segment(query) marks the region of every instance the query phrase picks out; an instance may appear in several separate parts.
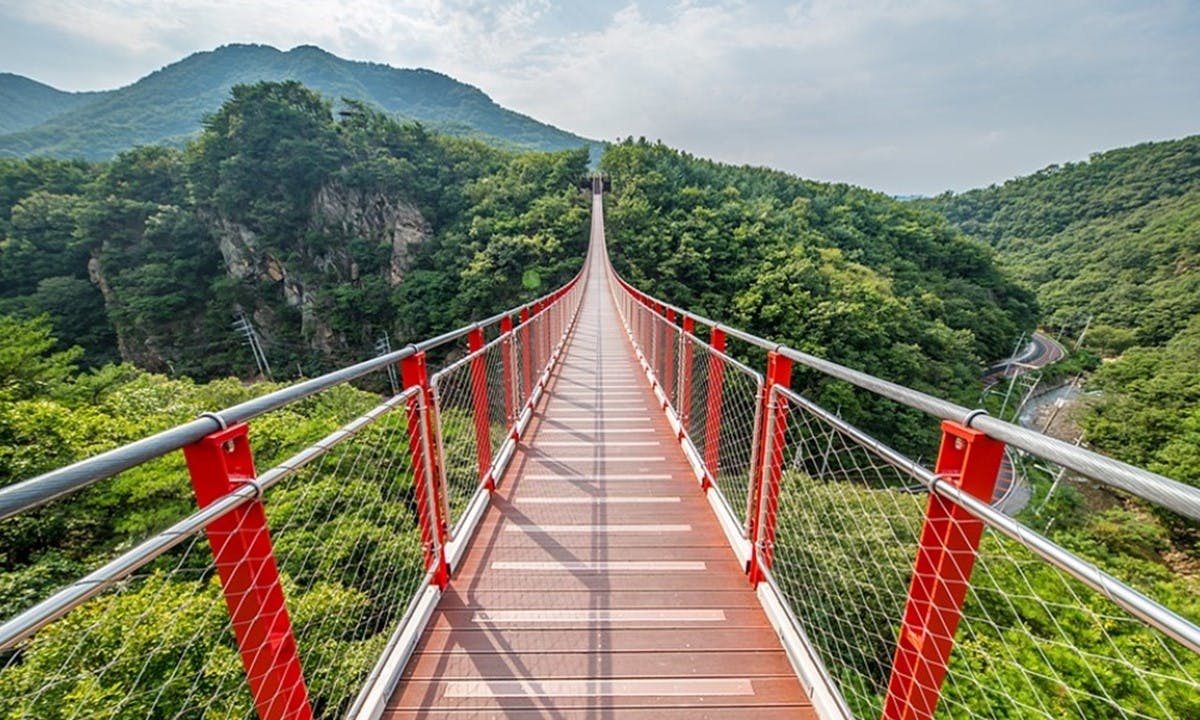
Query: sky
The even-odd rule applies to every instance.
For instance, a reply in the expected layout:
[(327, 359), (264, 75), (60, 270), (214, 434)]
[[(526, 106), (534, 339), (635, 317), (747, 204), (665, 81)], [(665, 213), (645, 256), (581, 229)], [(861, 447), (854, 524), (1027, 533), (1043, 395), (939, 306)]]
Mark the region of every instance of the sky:
[(125, 85), (193, 52), (236, 42), (264, 43), (284, 49), (311, 43), (345, 58), (435, 69), (481, 88), (502, 105), (573, 132), (602, 141), (640, 135), (718, 161), (770, 166), (813, 179), (853, 183), (901, 196), (983, 187), (1054, 164), (1085, 159), (1092, 151), (1200, 133), (1200, 0), (809, 0), (637, 2), (625, 1), (477, 0), (306, 0), (0, 0), (0, 72), (15, 72), (65, 90), (108, 89)]

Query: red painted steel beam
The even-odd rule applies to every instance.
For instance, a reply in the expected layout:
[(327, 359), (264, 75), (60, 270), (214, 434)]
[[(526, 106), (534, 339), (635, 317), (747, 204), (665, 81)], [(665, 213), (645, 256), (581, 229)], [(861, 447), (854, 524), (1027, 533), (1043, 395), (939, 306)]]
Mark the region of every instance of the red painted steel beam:
[(501, 342), (502, 354), (502, 380), (504, 385), (505, 411), (506, 422), (509, 427), (514, 427), (517, 419), (515, 390), (513, 385), (514, 375), (512, 345), (512, 337), (513, 323), (511, 315), (505, 315), (500, 322), (499, 330), (503, 338)]
[[(716, 482), (719, 466), (719, 452), (724, 364), (714, 353), (709, 355), (709, 382), (706, 412), (705, 435), (705, 456), (704, 463), (707, 474), (704, 481), (705, 489)], [(724, 352), (726, 345), (726, 334), (719, 328), (713, 327), (710, 334), (710, 346), (719, 352)]]
[[(983, 523), (960, 506), (931, 492), (928, 499), (927, 508), (882, 716), (886, 720), (931, 720), (940, 698), (942, 685), (983, 530)], [(977, 431), (949, 421), (943, 421), (941, 445), (935, 470), (939, 475), (984, 502), (990, 502), (1004, 452), (1004, 444)]]
[[(261, 720), (310, 720), (313, 716), (269, 534), (262, 498), (256, 499), (213, 521), (205, 529), (215, 560), (232, 626), (257, 712)], [(183, 449), (198, 505), (203, 508), (257, 477), (244, 422), (214, 433)]]
[(523, 308), (520, 313), (520, 326), (519, 324), (522, 374), (524, 397), (522, 397), (522, 405), (532, 397), (532, 372), (530, 344), (532, 340), (529, 325), (530, 313), (528, 308)]
[(412, 465), (415, 499), (417, 503), (426, 571), (433, 570), (435, 583), (444, 590), (449, 580), (449, 570), (444, 549), (447, 533), (447, 524), (443, 511), (443, 492), (433, 425), (433, 401), (425, 352), (420, 352), (401, 361), (402, 387), (419, 387), (419, 393), (408, 400), (406, 408), (408, 423), (408, 435)]
[(693, 346), (689, 336), (694, 334), (694, 321), (690, 316), (684, 315), (682, 323), (682, 332), (680, 340), (681, 367), (679, 407), (681, 424), (685, 431), (690, 430), (691, 401), (692, 387)]
[(768, 353), (760, 416), (761, 426), (756, 456), (761, 460), (754, 465), (750, 506), (749, 533), (755, 551), (751, 555), (749, 574), (751, 583), (756, 584), (766, 577), (761, 570), (771, 568), (784, 452), (786, 439), (786, 404), (778, 401), (774, 388), (790, 386), (793, 362), (789, 359), (773, 351)]
[[(471, 360), (470, 374), (477, 453), (478, 472), (480, 481), (484, 483), (489, 491), (494, 490), (495, 484), (489, 473), (491, 462), (490, 416), (487, 383), (487, 369), (485, 353), (480, 353)], [(476, 328), (468, 334), (468, 351), (473, 354), (482, 349), (484, 345), (484, 333), (482, 328)]]

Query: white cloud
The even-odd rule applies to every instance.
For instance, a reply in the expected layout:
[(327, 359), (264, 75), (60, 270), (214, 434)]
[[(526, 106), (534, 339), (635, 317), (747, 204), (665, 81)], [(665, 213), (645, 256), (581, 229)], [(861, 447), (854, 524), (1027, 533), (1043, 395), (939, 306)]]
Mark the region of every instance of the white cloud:
[[(929, 191), (987, 183), (1114, 145), (1199, 131), (1195, 118), (1200, 117), (1200, 7), (1189, 0), (1066, 0), (1049, 4), (1039, 0), (963, 2), (956, 0), (801, 0), (797, 2), (592, 0), (587, 6), (547, 0), (361, 0), (357, 2), (235, 2), (231, 0), (0, 0), (0, 24), (11, 17), (80, 48), (72, 87), (97, 87), (82, 80), (102, 66), (125, 67), (124, 83), (191, 52), (230, 42), (262, 42), (284, 48), (314, 43), (344, 57), (434, 68), (481, 87), (503, 105), (582, 134), (608, 139), (631, 134), (658, 138), (706, 157), (776, 166), (812, 177), (852, 181), (896, 192)], [(4, 30), (0, 28), (0, 70), (6, 66)]]

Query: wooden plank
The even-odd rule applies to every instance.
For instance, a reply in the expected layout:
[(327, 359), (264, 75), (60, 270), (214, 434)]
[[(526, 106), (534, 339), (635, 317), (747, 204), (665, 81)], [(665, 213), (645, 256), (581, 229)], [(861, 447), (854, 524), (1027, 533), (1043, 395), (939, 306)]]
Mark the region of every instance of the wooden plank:
[[(425, 709), (431, 701), (442, 701), (458, 709), (505, 710), (551, 708), (702, 707), (749, 708), (799, 705), (795, 690), (798, 682), (794, 676), (765, 678), (677, 679), (675, 693), (670, 679), (648, 679), (644, 681), (645, 693), (636, 691), (637, 679), (627, 680), (610, 691), (606, 685), (624, 679), (527, 682), (513, 681), (493, 681), (490, 696), (486, 681), (414, 680), (404, 684), (388, 705), (388, 709)], [(722, 681), (734, 686), (715, 690)], [(567, 682), (572, 683), (573, 691), (567, 687)]]
[(406, 672), (404, 679), (443, 680), (511, 677), (556, 678), (622, 677), (722, 677), (735, 667), (739, 677), (786, 676), (792, 672), (786, 656), (781, 650), (771, 651), (709, 652), (670, 651), (656, 652), (610, 652), (599, 654), (583, 652), (527, 653), (518, 656), (507, 653), (421, 653), (414, 658)]
[(426, 630), (417, 652), (436, 652), (459, 651), (475, 653), (505, 653), (586, 652), (602, 649), (607, 652), (641, 652), (692, 651), (697, 652), (780, 651), (780, 644), (773, 630), (765, 626), (737, 629), (715, 629), (700, 633), (682, 633), (676, 628), (653, 628), (643, 629), (615, 628), (600, 633), (578, 628), (555, 629), (547, 628), (472, 628), (456, 629), (442, 628)]
[(618, 718), (666, 720), (752, 717), (756, 720), (812, 717), (810, 705), (740, 565), (730, 548), (619, 327), (614, 308), (597, 273), (585, 297), (582, 319), (504, 476), (388, 707), (389, 718)]
[[(555, 708), (552, 715), (541, 709), (505, 709), (501, 710), (459, 709), (450, 708), (433, 710), (389, 710), (384, 717), (390, 720), (431, 720), (438, 718), (449, 720), (545, 720), (549, 717), (559, 720), (595, 720), (599, 717), (609, 720), (746, 720), (748, 709), (743, 707), (735, 708), (711, 708), (701, 707), (679, 708), (643, 708), (631, 707), (615, 708), (599, 706), (570, 708)], [(753, 720), (814, 720), (818, 717), (809, 705), (795, 706), (778, 705), (769, 707), (756, 707), (752, 709)]]

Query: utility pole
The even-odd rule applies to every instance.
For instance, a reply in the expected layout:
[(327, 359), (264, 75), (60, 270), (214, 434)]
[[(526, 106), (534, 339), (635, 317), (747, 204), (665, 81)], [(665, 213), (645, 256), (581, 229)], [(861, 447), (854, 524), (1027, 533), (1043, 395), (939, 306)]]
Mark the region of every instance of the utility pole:
[[(392, 348), (390, 344), (390, 336), (385, 330), (377, 340), (375, 348), (377, 357), (386, 355), (392, 352)], [(394, 363), (387, 366), (387, 372), (393, 396), (399, 394), (400, 390), (396, 367)]]
[(251, 321), (239, 309), (237, 321), (232, 324), (234, 329), (244, 335), (250, 347), (260, 376), (265, 377), (269, 380), (273, 380), (268, 360), (258, 335)]
[(1094, 315), (1089, 314), (1083, 328), (1074, 345), (1074, 350), (1078, 350), (1081, 345), (1093, 319)]

